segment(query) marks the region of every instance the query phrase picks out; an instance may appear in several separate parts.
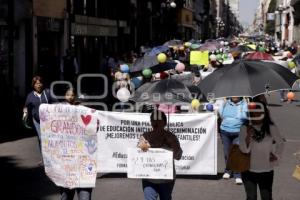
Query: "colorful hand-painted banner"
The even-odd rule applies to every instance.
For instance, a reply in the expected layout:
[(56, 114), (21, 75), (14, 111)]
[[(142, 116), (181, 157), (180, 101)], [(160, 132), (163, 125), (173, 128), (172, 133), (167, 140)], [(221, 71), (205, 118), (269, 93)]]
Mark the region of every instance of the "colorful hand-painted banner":
[[(83, 187), (92, 187), (95, 185), (96, 173), (127, 173), (127, 166), (128, 148), (135, 148), (141, 135), (146, 132), (151, 130), (150, 115), (146, 113), (138, 113), (97, 111), (81, 106), (73, 106), (60, 104), (52, 105), (47, 105), (40, 106), (40, 111), (42, 138), (42, 151), (46, 174), (51, 178), (56, 185), (70, 188)], [(190, 114), (169, 114), (169, 129), (178, 137), (183, 153), (181, 160), (175, 162), (175, 167), (177, 174), (213, 175), (217, 174), (217, 117), (215, 113), (207, 112), (208, 113)]]
[(97, 171), (97, 134), (99, 126), (99, 120), (97, 117), (96, 111), (82, 106), (74, 106), (63, 104), (55, 104), (51, 105), (47, 104), (42, 104), (39, 112), (40, 116), (41, 140), (43, 159), (46, 175), (58, 186), (69, 188), (86, 188), (95, 187)]
[[(217, 118), (215, 113), (202, 113), (198, 114), (170, 114), (169, 118), (170, 122), (169, 126), (171, 131), (178, 137), (183, 153), (181, 160), (175, 162), (175, 167), (177, 174), (213, 175), (217, 174)], [(132, 148), (137, 146), (138, 140), (143, 133), (151, 130), (150, 115), (145, 113), (112, 112), (98, 111), (98, 117), (100, 120), (100, 126), (98, 134), (98, 172), (107, 173), (127, 173), (127, 152), (128, 148)]]

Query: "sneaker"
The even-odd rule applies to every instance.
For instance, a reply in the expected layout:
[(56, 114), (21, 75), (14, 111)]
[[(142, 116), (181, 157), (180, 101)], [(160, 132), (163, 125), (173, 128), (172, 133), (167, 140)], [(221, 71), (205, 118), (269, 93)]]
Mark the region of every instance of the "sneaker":
[(243, 182), (241, 178), (236, 178), (235, 181), (236, 184), (239, 185), (243, 184)]
[(223, 175), (223, 179), (229, 179), (230, 178), (230, 174), (228, 173), (224, 173)]

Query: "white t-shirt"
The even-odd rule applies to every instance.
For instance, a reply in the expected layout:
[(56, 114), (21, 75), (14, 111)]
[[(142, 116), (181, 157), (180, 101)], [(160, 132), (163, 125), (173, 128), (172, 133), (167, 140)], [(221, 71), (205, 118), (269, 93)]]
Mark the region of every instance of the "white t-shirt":
[[(255, 141), (251, 137), (249, 146), (247, 148), (246, 140), (247, 132), (247, 128), (246, 126), (242, 126), (239, 137), (239, 140), (240, 150), (245, 153), (250, 153), (250, 167), (249, 171), (254, 172), (260, 173), (261, 172), (268, 172), (272, 170), (274, 166), (278, 164), (278, 161), (281, 156), (283, 151), (284, 143), (284, 141), (275, 125), (270, 125), (270, 135), (266, 135), (260, 142)], [(270, 154), (272, 153), (279, 159), (276, 161), (270, 161)]]

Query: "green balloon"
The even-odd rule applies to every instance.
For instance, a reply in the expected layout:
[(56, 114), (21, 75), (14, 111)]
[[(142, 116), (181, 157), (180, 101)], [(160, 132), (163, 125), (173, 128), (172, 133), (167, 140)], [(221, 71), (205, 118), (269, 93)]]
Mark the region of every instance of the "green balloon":
[(288, 67), (291, 69), (295, 68), (296, 66), (295, 62), (291, 61), (289, 62), (288, 63)]
[(152, 70), (147, 68), (148, 69), (144, 69), (142, 72), (142, 75), (146, 78), (150, 78), (152, 75)]
[(217, 54), (216, 56), (217, 60), (222, 60), (222, 55), (221, 54)]
[(223, 55), (224, 60), (228, 59), (228, 55), (226, 54)]
[(264, 47), (260, 47), (259, 50), (261, 52), (265, 52), (266, 49)]

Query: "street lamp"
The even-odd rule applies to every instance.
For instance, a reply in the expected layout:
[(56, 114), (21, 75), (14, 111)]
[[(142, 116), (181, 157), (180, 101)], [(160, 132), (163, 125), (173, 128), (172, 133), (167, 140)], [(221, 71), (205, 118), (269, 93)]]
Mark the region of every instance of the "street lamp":
[(167, 0), (167, 1), (161, 3), (161, 8), (167, 8), (165, 7), (170, 8), (171, 7), (172, 8), (176, 8), (177, 5), (176, 4), (174, 1)]

